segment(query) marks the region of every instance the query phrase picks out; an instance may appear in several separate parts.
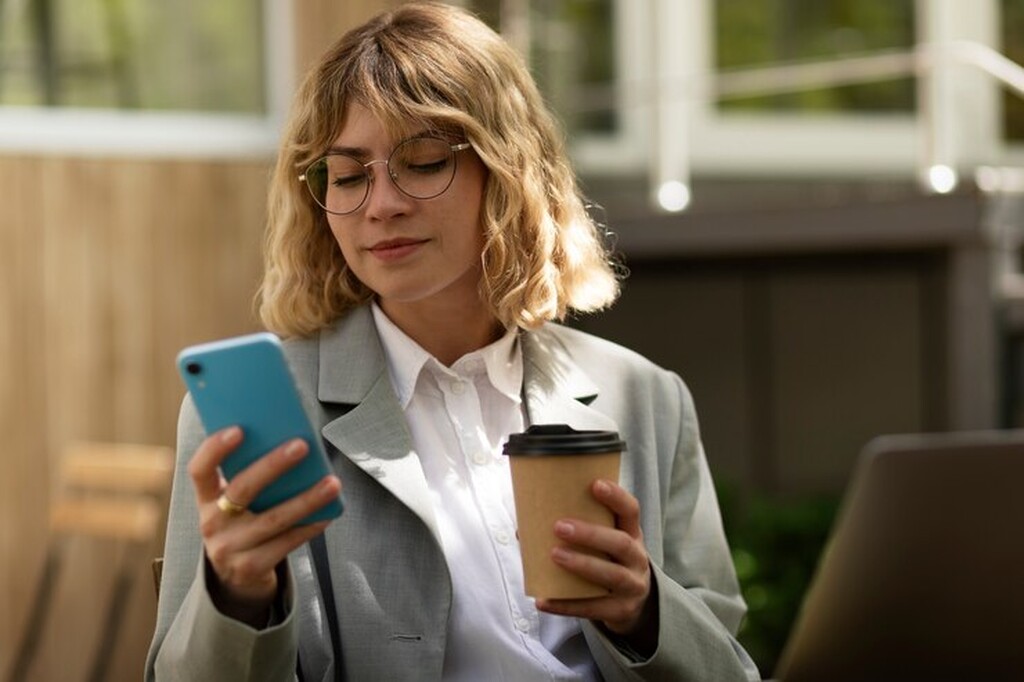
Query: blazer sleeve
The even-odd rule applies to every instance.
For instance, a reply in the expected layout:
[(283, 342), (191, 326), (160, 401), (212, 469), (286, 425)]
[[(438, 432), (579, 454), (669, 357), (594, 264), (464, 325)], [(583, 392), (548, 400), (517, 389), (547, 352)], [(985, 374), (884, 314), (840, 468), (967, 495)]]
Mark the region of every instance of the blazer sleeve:
[(187, 472), (188, 461), (205, 435), (190, 399), (186, 397), (179, 417), (177, 459), (170, 506), (156, 627), (146, 663), (145, 680), (149, 682), (164, 682), (202, 680), (236, 680), (240, 682), (290, 682), (295, 679), (297, 648), (297, 631), (294, 613), (295, 588), (292, 571), (288, 570), (288, 581), (285, 591), (285, 613), (282, 622), (260, 631), (221, 614), (213, 604), (206, 587), (206, 565), (198, 525), (198, 515), (191, 481)]
[[(607, 681), (761, 680), (756, 665), (734, 637), (747, 609), (741, 595), (721, 520), (716, 494), (700, 437), (696, 414), (691, 394), (678, 376), (668, 373), (674, 399), (654, 402), (665, 407), (654, 415), (654, 424), (679, 424), (668, 470), (667, 495), (663, 501), (661, 563), (652, 559), (652, 577), (657, 587), (659, 623), (659, 645), (650, 659), (638, 660), (620, 648), (591, 623), (584, 624), (584, 633), (604, 677)], [(667, 471), (659, 467), (663, 477)]]

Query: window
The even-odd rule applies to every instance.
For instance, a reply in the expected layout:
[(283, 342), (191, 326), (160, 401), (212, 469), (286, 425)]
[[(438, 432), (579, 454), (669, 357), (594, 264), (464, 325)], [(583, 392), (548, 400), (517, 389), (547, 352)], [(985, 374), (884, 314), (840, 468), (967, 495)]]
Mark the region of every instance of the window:
[(570, 130), (604, 134), (618, 130), (618, 119), (611, 95), (616, 79), (614, 22), (613, 3), (609, 0), (565, 0), (560, 2), (533, 2), (531, 24), (538, 28), (531, 43), (530, 61), (539, 84), (557, 110), (565, 112), (566, 124)]
[(580, 168), (603, 168), (622, 173), (634, 172), (644, 166), (644, 128), (648, 125), (645, 102), (638, 98), (630, 79), (648, 70), (649, 56), (645, 42), (644, 13), (637, 8), (648, 3), (635, 0), (471, 0), (459, 4), (466, 5), (512, 42), (528, 60), (533, 74), (543, 94), (563, 124)]
[(565, 126), (572, 133), (608, 134), (619, 130), (620, 123), (614, 90), (617, 78), (617, 44), (614, 0), (476, 0), (468, 4), (477, 14), (514, 43), (527, 58), (536, 81), (552, 108), (560, 115)]
[(253, 154), (272, 150), (291, 80), (291, 3), (278, 0), (26, 0), (0, 1), (0, 148), (33, 150), (55, 148), (73, 153), (76, 149), (171, 154)]
[[(913, 49), (915, 41), (913, 0), (728, 0), (714, 2), (715, 66), (718, 71), (801, 61), (831, 59), (884, 51)], [(774, 96), (725, 100), (718, 105), (724, 111), (857, 112), (913, 112), (915, 81), (908, 75), (894, 80), (786, 93)]]
[[(522, 36), (524, 22), (531, 65), (548, 98), (566, 122), (578, 168), (587, 174), (632, 173), (657, 177), (667, 172), (741, 175), (811, 175), (911, 177), (919, 172), (924, 154), (967, 171), (976, 166), (1024, 162), (1024, 146), (1011, 144), (1024, 138), (1024, 103), (1019, 95), (1001, 93), (999, 82), (955, 47), (995, 48), (1024, 65), (1024, 0), (939, 1), (935, 0), (685, 0), (477, 0), (464, 2), (485, 15), (508, 36)], [(718, 96), (715, 89), (736, 76), (757, 76), (756, 69), (812, 62), (826, 62), (867, 54), (888, 56), (907, 65), (870, 81), (790, 90), (766, 96)], [(941, 68), (913, 76), (910, 55), (917, 49), (935, 48), (944, 54)]]
[(151, 2), (140, 0), (35, 0), (3, 3), (5, 15), (0, 23), (0, 104), (261, 113), (265, 111), (262, 15), (260, 5), (249, 0), (190, 0)]

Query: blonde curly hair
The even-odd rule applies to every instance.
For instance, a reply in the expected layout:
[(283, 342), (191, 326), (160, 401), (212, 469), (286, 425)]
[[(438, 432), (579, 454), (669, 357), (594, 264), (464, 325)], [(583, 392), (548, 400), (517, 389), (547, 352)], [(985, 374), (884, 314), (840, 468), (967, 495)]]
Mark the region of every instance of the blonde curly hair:
[(561, 133), (520, 56), (498, 35), (464, 9), (437, 3), (413, 3), (379, 15), (345, 35), (311, 68), (298, 90), (280, 150), (269, 193), (263, 280), (257, 298), (259, 314), (267, 328), (283, 336), (307, 336), (330, 324), (374, 295), (349, 269), (320, 209), (297, 176), (328, 149), (342, 128), (349, 105), (357, 103), (369, 109), (395, 137), (423, 123), (436, 130), (455, 131), (470, 143), (488, 170), (481, 220), (485, 243), (482, 253), (481, 296), (504, 327), (536, 328), (548, 320), (562, 320), (570, 309), (587, 313), (610, 305), (620, 293), (615, 268), (599, 229), (587, 213), (565, 151)]

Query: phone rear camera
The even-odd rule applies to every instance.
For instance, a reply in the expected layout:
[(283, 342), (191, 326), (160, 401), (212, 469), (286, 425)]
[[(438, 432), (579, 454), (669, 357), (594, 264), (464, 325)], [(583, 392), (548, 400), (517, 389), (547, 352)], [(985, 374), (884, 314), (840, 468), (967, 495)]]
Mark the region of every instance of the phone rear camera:
[(201, 373), (202, 369), (201, 364), (196, 362), (191, 362), (186, 364), (186, 370), (189, 374), (193, 375), (197, 375)]

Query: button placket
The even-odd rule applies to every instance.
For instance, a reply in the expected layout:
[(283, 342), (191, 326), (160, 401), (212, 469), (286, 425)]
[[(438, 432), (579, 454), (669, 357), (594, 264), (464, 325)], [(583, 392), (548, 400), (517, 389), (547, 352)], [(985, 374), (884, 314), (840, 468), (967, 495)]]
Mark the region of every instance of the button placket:
[(450, 415), (459, 414), (462, 419), (453, 419), (454, 431), (466, 465), (467, 484), (474, 490), (482, 520), (489, 529), (490, 543), (498, 561), (508, 606), (511, 626), (528, 644), (528, 648), (535, 646), (539, 623), (532, 611), (532, 602), (522, 594), (521, 578), (513, 579), (520, 571), (520, 557), (514, 533), (514, 521), (510, 516), (507, 503), (502, 496), (487, 493), (503, 487), (500, 481), (509, 476), (507, 464), (492, 451), (492, 446), (482, 428), (483, 416), (475, 383), (471, 380), (449, 376), (439, 382)]

